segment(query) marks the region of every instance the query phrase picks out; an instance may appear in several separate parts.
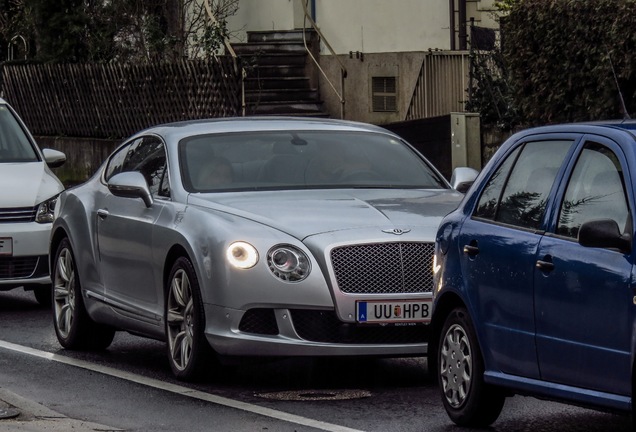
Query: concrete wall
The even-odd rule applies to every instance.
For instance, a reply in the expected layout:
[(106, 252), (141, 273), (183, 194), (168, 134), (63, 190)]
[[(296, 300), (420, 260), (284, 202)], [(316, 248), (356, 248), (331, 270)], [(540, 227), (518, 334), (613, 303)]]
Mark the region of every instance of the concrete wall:
[[(347, 70), (347, 77), (345, 81), (345, 119), (360, 121), (376, 124), (385, 124), (404, 120), (406, 115), (421, 68), (425, 52), (390, 52), (384, 53), (365, 54), (361, 57), (342, 55), (337, 56), (342, 62)], [(397, 76), (398, 112), (373, 112), (371, 102), (371, 80), (372, 76)], [(332, 117), (340, 119), (340, 110), (341, 104), (337, 94), (333, 91), (326, 78), (322, 77), (320, 82), (321, 94), (325, 103), (325, 107)], [(320, 65), (340, 93), (340, 65), (334, 56), (320, 56)]]

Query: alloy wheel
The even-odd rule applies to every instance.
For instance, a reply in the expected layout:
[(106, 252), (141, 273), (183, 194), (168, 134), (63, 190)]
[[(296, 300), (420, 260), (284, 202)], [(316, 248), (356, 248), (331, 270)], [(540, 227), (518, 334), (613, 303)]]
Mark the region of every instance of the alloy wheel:
[(57, 328), (61, 337), (66, 338), (71, 330), (75, 313), (75, 269), (73, 257), (71, 252), (68, 248), (64, 248), (59, 254), (56, 264), (56, 268), (54, 282), (54, 311)]
[(184, 370), (188, 365), (192, 356), (194, 324), (194, 307), (192, 295), (192, 289), (189, 278), (183, 268), (175, 272), (171, 282), (168, 296), (167, 311), (167, 321), (169, 350), (174, 366), (179, 370)]

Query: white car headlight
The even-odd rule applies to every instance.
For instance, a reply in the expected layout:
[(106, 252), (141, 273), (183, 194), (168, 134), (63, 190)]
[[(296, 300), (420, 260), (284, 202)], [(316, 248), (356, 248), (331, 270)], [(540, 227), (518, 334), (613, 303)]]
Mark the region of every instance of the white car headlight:
[(289, 245), (278, 245), (269, 250), (267, 257), (268, 266), (274, 275), (283, 280), (291, 282), (297, 282), (303, 280), (309, 275), (311, 267), (309, 259), (305, 253), (296, 247)]
[(43, 202), (38, 206), (35, 219), (35, 222), (40, 223), (49, 223), (53, 222), (54, 218), (54, 214), (56, 206), (58, 199), (58, 195), (52, 198)]
[(240, 269), (247, 269), (255, 266), (259, 258), (258, 253), (254, 247), (248, 243), (244, 242), (235, 242), (230, 244), (226, 252), (226, 257), (229, 263), (233, 266)]

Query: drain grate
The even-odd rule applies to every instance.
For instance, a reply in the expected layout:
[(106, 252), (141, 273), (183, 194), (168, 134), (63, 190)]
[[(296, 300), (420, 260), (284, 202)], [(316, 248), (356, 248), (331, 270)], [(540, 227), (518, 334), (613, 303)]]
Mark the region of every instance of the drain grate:
[(366, 398), (372, 396), (371, 392), (364, 390), (357, 390), (353, 389), (345, 390), (340, 390), (322, 389), (320, 390), (300, 390), (272, 392), (256, 394), (257, 397), (273, 400), (284, 401), (324, 401), (345, 400)]

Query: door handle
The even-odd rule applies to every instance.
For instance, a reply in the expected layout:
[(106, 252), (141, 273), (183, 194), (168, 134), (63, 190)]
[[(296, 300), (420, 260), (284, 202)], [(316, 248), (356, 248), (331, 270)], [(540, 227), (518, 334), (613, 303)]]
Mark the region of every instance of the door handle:
[(105, 219), (109, 214), (108, 210), (104, 209), (98, 209), (97, 212), (98, 217), (102, 218), (100, 219)]
[(548, 261), (541, 260), (537, 260), (536, 263), (536, 268), (537, 268), (542, 271), (550, 272), (550, 271), (554, 270), (554, 265), (552, 262)]
[(478, 246), (469, 245), (465, 245), (463, 249), (464, 254), (466, 254), (470, 256), (474, 256), (478, 254), (479, 253), (479, 249)]

